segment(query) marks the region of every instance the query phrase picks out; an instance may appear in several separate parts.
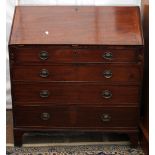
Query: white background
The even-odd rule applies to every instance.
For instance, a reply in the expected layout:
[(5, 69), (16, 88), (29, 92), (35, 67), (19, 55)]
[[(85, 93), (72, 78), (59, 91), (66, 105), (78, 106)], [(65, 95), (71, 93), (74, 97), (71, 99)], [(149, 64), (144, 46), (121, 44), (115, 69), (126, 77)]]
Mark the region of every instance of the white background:
[[(15, 0), (7, 0), (7, 4), (6, 21), (6, 31), (7, 29), (6, 42), (7, 42), (6, 45), (8, 45), (8, 41), (11, 27), (12, 21), (15, 5), (140, 5), (140, 0)], [(6, 105), (7, 109), (11, 109), (12, 107), (11, 98), (10, 89), (10, 85), (9, 68), (9, 62), (8, 51), (7, 49), (6, 58), (6, 69), (7, 73), (6, 74), (6, 88), (7, 86), (6, 93)]]

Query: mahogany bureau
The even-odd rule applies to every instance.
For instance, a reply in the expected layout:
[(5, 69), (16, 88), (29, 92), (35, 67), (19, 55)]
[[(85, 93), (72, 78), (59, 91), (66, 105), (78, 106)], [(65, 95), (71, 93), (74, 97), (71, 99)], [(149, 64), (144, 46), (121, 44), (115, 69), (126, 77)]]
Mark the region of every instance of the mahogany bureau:
[(139, 116), (142, 74), (143, 76), (143, 42), (140, 19), (140, 12), (138, 7), (117, 7), (69, 6), (18, 6), (15, 10), (9, 44), (11, 87), (13, 107), (14, 131), (14, 141), (15, 145), (22, 145), (22, 135), (27, 132), (39, 132), (66, 131), (97, 131), (106, 132), (127, 133), (134, 144), (137, 144), (137, 139)]

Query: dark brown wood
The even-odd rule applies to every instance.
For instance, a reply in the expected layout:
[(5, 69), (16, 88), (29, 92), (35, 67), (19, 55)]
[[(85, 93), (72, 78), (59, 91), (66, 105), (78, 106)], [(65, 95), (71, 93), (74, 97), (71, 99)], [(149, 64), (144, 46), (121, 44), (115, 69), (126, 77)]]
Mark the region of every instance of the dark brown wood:
[[(118, 89), (118, 85), (114, 86), (104, 85), (101, 83), (77, 83), (73, 82), (75, 83), (41, 83), (23, 84), (17, 83), (19, 84), (13, 84), (14, 89), (14, 93), (15, 99), (14, 97), (15, 104), (20, 105), (32, 105), (30, 104), (39, 105), (44, 105), (48, 104), (52, 105), (59, 104), (57, 105), (64, 104), (97, 104), (106, 106), (115, 105), (113, 106), (122, 105), (138, 105), (139, 99), (138, 101), (139, 93), (139, 87), (137, 86), (119, 86), (119, 91)], [(112, 94), (111, 98), (108, 99), (104, 98), (103, 94), (105, 90), (109, 90)], [(40, 92), (43, 90), (48, 90), (50, 96), (46, 97), (40, 97)]]
[(21, 147), (22, 145), (22, 141), (24, 132), (21, 130), (17, 130), (15, 128), (13, 132), (14, 136), (14, 146), (18, 146)]
[(129, 135), (128, 133), (131, 144), (133, 147), (137, 147), (139, 144), (139, 142), (138, 133), (129, 133)]
[[(46, 128), (50, 128), (55, 127), (53, 128), (74, 127), (79, 127), (93, 128), (95, 129), (96, 127), (101, 128), (111, 128), (112, 131), (112, 127), (119, 128), (124, 127), (136, 127), (138, 119), (138, 108), (134, 107), (113, 107), (107, 108), (99, 106), (100, 107), (88, 106), (81, 106), (83, 107), (77, 106), (64, 106), (54, 107), (50, 106), (46, 107), (42, 106), (34, 106), (36, 107), (18, 108), (15, 111), (15, 118), (16, 116), (15, 126), (17, 127)], [(41, 117), (42, 113), (47, 113), (50, 115), (48, 119), (44, 121)], [(109, 115), (110, 119), (111, 120), (102, 120), (102, 115), (103, 115), (105, 114)], [(27, 116), (26, 118), (24, 117)]]
[(12, 28), (12, 34), (10, 40), (10, 44), (66, 44), (103, 45), (142, 45), (141, 28), (139, 22), (139, 7), (108, 7), (100, 6), (96, 7), (92, 6), (87, 7), (83, 6), (75, 6), (71, 7), (65, 6), (60, 7), (60, 6), (44, 6), (20, 6), (20, 7), (16, 7), (14, 20), (14, 24)]
[(149, 155), (149, 133), (147, 129), (144, 125), (145, 124), (141, 124), (144, 122), (141, 122), (140, 125), (140, 132), (141, 130), (140, 135), (140, 144), (145, 153), (145, 155)]
[[(72, 64), (70, 65), (60, 65), (50, 66), (46, 65), (42, 66), (17, 66), (13, 67), (13, 72), (12, 77), (13, 81), (28, 81), (26, 82), (35, 81), (85, 81), (99, 81), (107, 83), (116, 82), (125, 82), (125, 83), (129, 82), (133, 82), (137, 84), (141, 81), (141, 75), (139, 66), (135, 64), (116, 64), (118, 65), (108, 64)], [(46, 69), (48, 71), (49, 75), (46, 77), (42, 77), (40, 76), (40, 72), (42, 72), (42, 69)], [(111, 78), (106, 78), (104, 75), (105, 71), (106, 71), (109, 70), (113, 73)]]
[(130, 134), (131, 142), (135, 143), (135, 136), (138, 130), (141, 84), (143, 72), (143, 41), (138, 7), (96, 7), (91, 6), (87, 7), (81, 6), (63, 6), (59, 7), (55, 6), (18, 6), (15, 10), (14, 20), (10, 37), (9, 48), (10, 63), (11, 87), (13, 106), (14, 130), (15, 145), (22, 144), (22, 136), (25, 132), (29, 132), (71, 131), (85, 131), (120, 132)]
[[(36, 46), (11, 46), (11, 50), (13, 55), (14, 55), (14, 63), (17, 64), (40, 64), (40, 63), (44, 65), (46, 64), (65, 63), (97, 63), (114, 62), (112, 63), (119, 62), (126, 62), (124, 63), (131, 62), (138, 62), (139, 58), (141, 55), (141, 53), (137, 53), (135, 49), (105, 49), (105, 47), (100, 48), (97, 46), (94, 48), (87, 46), (87, 48), (70, 46), (71, 47), (64, 46), (60, 47), (54, 46), (43, 46), (40, 45)], [(48, 53), (48, 59), (44, 60), (41, 60), (39, 54), (43, 51), (49, 52)], [(111, 53), (113, 58), (109, 59), (104, 58), (105, 53)]]
[(145, 45), (144, 48), (144, 57), (145, 55), (144, 64), (144, 74), (143, 83), (142, 96), (141, 117), (140, 128), (141, 132), (141, 136), (140, 141), (141, 139), (141, 145), (143, 149), (144, 150), (146, 155), (149, 155), (149, 1), (147, 0), (142, 0), (142, 17), (144, 40)]

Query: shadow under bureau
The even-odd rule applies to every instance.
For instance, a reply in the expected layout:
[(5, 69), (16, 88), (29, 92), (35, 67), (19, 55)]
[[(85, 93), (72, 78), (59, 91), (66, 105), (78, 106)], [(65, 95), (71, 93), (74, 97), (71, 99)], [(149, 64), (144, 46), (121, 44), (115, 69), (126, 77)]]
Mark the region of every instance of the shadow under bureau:
[(139, 7), (119, 7), (67, 6), (18, 6), (15, 10), (9, 46), (11, 85), (13, 108), (14, 132), (14, 139), (15, 145), (22, 145), (22, 137), (24, 133), (29, 132), (76, 131), (91, 131), (114, 132), (127, 133), (132, 143), (137, 145), (138, 139), (138, 127), (140, 107), (141, 86), (143, 71), (143, 41), (141, 29)]

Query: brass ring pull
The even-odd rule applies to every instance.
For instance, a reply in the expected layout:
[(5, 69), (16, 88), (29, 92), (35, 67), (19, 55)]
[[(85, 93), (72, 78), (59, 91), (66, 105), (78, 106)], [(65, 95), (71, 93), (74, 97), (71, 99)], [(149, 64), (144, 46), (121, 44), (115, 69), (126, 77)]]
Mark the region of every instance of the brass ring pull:
[(112, 58), (113, 57), (111, 52), (105, 52), (102, 57), (108, 60), (111, 60)]
[(46, 112), (42, 112), (44, 113), (41, 113), (41, 119), (46, 121), (47, 120), (51, 119), (50, 118), (50, 114)]
[(101, 116), (101, 120), (104, 122), (109, 122), (111, 120), (111, 116), (108, 114), (102, 114)]
[(102, 97), (106, 99), (110, 99), (112, 97), (112, 93), (108, 90), (104, 90), (102, 93)]
[(40, 72), (40, 77), (43, 77), (44, 78), (49, 76), (49, 73), (47, 69), (42, 69)]
[(42, 60), (47, 60), (48, 58), (48, 52), (46, 51), (41, 51), (39, 54), (39, 58)]
[(47, 90), (41, 90), (40, 93), (40, 97), (45, 98), (49, 97), (49, 91)]
[(105, 78), (111, 78), (112, 76), (112, 71), (110, 70), (105, 70), (103, 74)]

